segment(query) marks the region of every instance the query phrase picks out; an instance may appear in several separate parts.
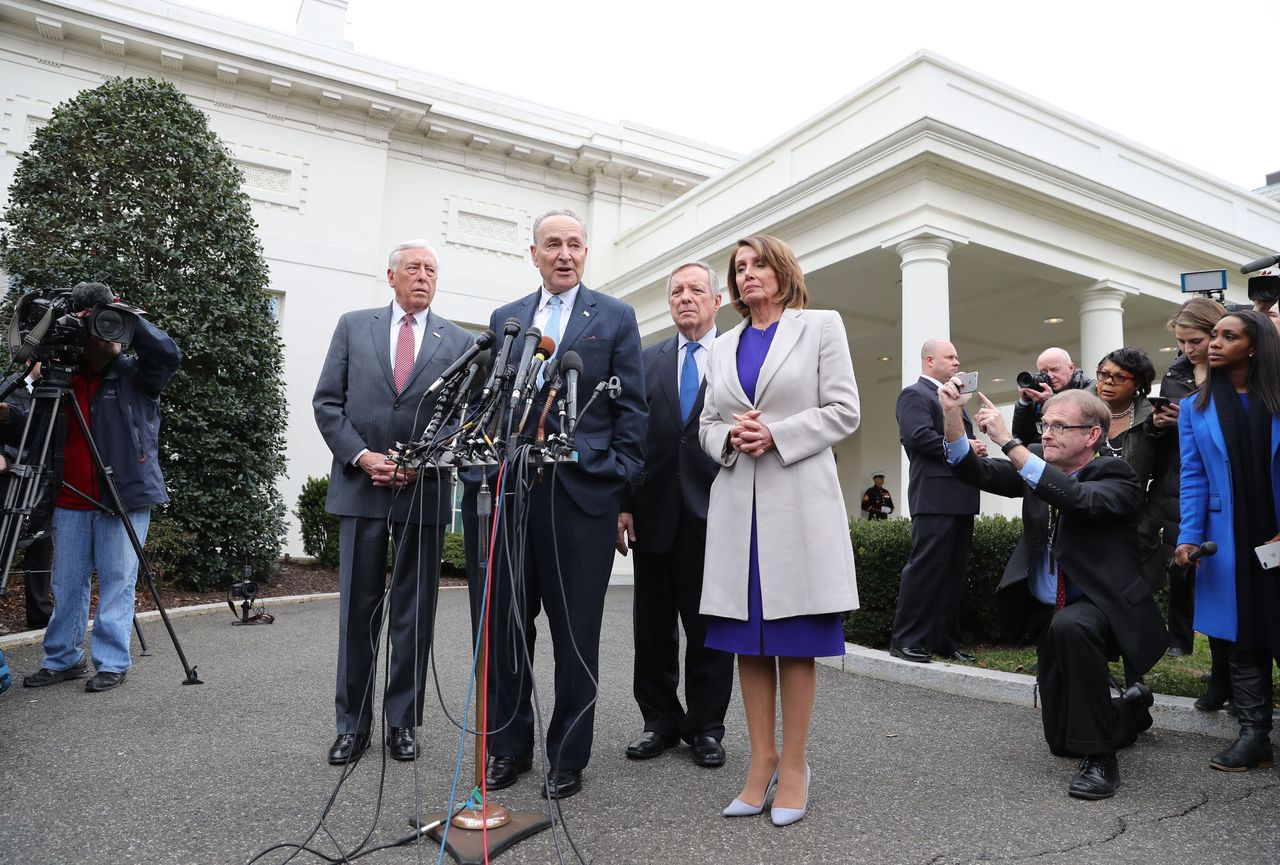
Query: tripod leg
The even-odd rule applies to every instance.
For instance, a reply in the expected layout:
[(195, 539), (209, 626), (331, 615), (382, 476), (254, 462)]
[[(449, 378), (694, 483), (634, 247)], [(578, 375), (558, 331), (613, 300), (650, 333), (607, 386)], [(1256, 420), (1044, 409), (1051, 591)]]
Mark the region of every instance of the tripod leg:
[(149, 657), (151, 654), (136, 614), (133, 619), (133, 627), (139, 642), (142, 657)]

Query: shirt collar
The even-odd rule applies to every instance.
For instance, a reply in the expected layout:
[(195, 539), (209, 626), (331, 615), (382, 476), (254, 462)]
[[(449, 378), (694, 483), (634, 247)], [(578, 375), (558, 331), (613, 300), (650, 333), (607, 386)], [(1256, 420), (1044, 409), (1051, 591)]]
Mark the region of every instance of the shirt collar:
[[(392, 317), (391, 324), (394, 326), (400, 326), (403, 318), (409, 314), (401, 308), (397, 301), (393, 300), (391, 306), (391, 311)], [(429, 307), (413, 315), (416, 327), (420, 328), (424, 328), (430, 313)]]
[(921, 373), (921, 378), (931, 384), (937, 389), (946, 383), (929, 375)]
[(537, 308), (539, 311), (548, 306), (551, 297), (558, 296), (562, 302), (562, 313), (572, 308), (575, 302), (581, 283), (578, 285), (557, 295), (553, 295), (543, 286), (539, 288), (540, 294)]
[[(713, 324), (709, 330), (697, 341), (701, 346), (704, 351), (709, 351), (717, 335), (717, 327)], [(685, 337), (683, 333), (677, 331), (678, 343), (678, 351), (684, 351), (686, 345), (692, 341)]]

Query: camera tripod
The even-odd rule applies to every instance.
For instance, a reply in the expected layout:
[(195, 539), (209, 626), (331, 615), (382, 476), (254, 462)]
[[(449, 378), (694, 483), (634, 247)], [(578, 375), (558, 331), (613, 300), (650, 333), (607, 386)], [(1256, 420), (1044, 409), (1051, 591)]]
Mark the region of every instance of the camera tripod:
[[(64, 403), (70, 407), (86, 442), (93, 465), (107, 495), (107, 502), (100, 502), (85, 492), (66, 485), (74, 493), (99, 510), (121, 519), (148, 589), (186, 673), (183, 684), (203, 684), (188, 661), (157, 590), (154, 572), (120, 497), (111, 467), (105, 465), (71, 385), (71, 379), (79, 366), (79, 351), (61, 354), (44, 362), (41, 377), (32, 394), (32, 401), (17, 448), (17, 457), (10, 469), (11, 481), (6, 492), (0, 519), (0, 595), (4, 592), (24, 525), (28, 522), (46, 483), (61, 474), (50, 470), (50, 454), (55, 442), (59, 448), (64, 440), (65, 420), (61, 408)], [(24, 381), (20, 376), (0, 396), (1, 402)], [(134, 624), (144, 656), (148, 650), (136, 618)], [(39, 437), (39, 448), (34, 459), (24, 460), (34, 449), (33, 437)]]

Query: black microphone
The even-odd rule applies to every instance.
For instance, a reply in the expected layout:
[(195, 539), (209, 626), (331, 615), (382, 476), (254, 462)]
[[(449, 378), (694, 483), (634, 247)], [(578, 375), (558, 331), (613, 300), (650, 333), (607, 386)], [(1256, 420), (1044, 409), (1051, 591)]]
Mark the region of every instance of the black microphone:
[(577, 352), (570, 350), (564, 353), (560, 360), (559, 368), (560, 374), (564, 381), (567, 406), (567, 417), (566, 424), (562, 431), (571, 441), (577, 424), (577, 398), (578, 382), (582, 369), (582, 361)]
[(491, 353), (487, 350), (479, 352), (470, 363), (458, 391), (459, 399), (465, 404), (470, 392), (479, 378), (483, 376), (491, 358)]
[[(555, 344), (553, 339), (548, 336), (543, 336), (531, 362), (524, 389), (524, 407), (517, 433), (521, 432), (527, 419), (538, 390), (537, 381), (542, 366), (555, 351)], [(515, 404), (511, 408), (515, 410)]]
[(1280, 264), (1280, 255), (1269, 255), (1251, 262), (1241, 267), (1239, 272), (1246, 274), (1255, 271), (1264, 269), (1276, 264)]
[(514, 340), (521, 330), (521, 324), (519, 319), (512, 317), (506, 320), (503, 327), (504, 338), (498, 353), (495, 358), (489, 379), (485, 382), (484, 395), (487, 396), (492, 393), (500, 380), (500, 371), (505, 371)]
[(493, 331), (486, 329), (476, 339), (472, 346), (462, 353), (430, 386), (426, 391), (428, 395), (433, 394), (442, 388), (454, 376), (467, 369), (472, 359), (493, 345), (495, 338)]
[(70, 299), (72, 312), (79, 312), (90, 309), (102, 304), (111, 304), (115, 299), (113, 291), (105, 284), (98, 282), (82, 282), (71, 288)]
[(542, 338), (541, 330), (536, 327), (530, 327), (524, 334), (524, 344), (517, 368), (517, 373), (510, 401), (510, 408), (514, 410), (518, 402), (529, 376), (529, 371), (535, 352), (540, 345)]
[(1194, 562), (1203, 557), (1210, 557), (1216, 554), (1218, 550), (1218, 545), (1212, 541), (1206, 541), (1199, 545), (1197, 549), (1189, 555), (1189, 561)]

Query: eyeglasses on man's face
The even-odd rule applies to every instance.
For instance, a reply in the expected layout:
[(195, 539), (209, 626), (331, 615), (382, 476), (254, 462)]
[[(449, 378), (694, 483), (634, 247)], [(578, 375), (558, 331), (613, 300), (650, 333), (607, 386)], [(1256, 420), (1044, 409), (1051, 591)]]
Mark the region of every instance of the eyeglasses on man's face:
[(1096, 371), (1096, 379), (1101, 383), (1108, 383), (1123, 384), (1129, 381), (1132, 381), (1134, 377), (1122, 372), (1111, 373), (1100, 369)]
[(1092, 430), (1097, 425), (1067, 425), (1059, 423), (1046, 423), (1043, 421), (1036, 422), (1036, 428), (1039, 434), (1043, 435), (1047, 433), (1051, 433), (1056, 436), (1060, 436), (1064, 434), (1066, 430)]

